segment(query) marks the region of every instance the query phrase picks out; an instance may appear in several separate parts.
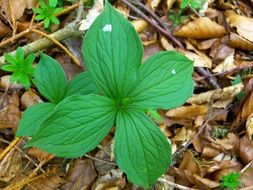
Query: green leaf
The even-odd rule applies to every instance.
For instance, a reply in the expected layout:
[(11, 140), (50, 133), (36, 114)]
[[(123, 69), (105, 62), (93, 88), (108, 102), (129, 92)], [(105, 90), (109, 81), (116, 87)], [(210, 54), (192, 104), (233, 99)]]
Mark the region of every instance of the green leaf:
[(61, 13), (61, 11), (64, 9), (60, 7), (56, 8), (55, 8), (52, 13), (52, 14), (56, 14)]
[(35, 20), (42, 20), (46, 18), (46, 15), (40, 14), (42, 15), (37, 15), (35, 18)]
[(162, 174), (166, 172), (171, 162), (171, 147), (165, 136), (161, 131), (154, 123), (154, 122), (143, 113), (128, 109), (129, 110), (119, 111), (117, 115), (116, 123), (115, 146), (115, 158), (117, 163), (122, 170), (127, 174), (127, 178), (132, 182), (141, 186), (147, 188), (151, 187), (154, 183)]
[(114, 109), (114, 105), (113, 101), (105, 97), (97, 95), (74, 95), (65, 99), (57, 105), (53, 113), (41, 126), (34, 135), (33, 139), (28, 143), (28, 147), (34, 146), (60, 157), (72, 158), (79, 157), (92, 150), (98, 145), (109, 132), (115, 121), (116, 112)]
[(16, 67), (15, 66), (10, 64), (5, 64), (7, 65), (4, 65), (0, 68), (5, 71), (12, 72), (16, 70)]
[(16, 65), (16, 60), (14, 56), (8, 53), (6, 54), (5, 52), (4, 56), (5, 60), (9, 63), (13, 65)]
[(39, 8), (35, 7), (32, 8), (32, 9), (35, 13), (39, 14), (43, 14), (43, 10)]
[(52, 22), (53, 23), (57, 25), (61, 24), (60, 23), (59, 19), (53, 15), (52, 16), (51, 14), (50, 19)]
[(68, 84), (66, 88), (65, 97), (72, 96), (70, 95), (77, 94), (85, 95), (90, 94), (98, 94), (98, 90), (94, 83), (90, 77), (88, 73), (89, 72), (82, 72), (74, 77)]
[(174, 108), (181, 105), (192, 95), (193, 91), (193, 82), (192, 78), (193, 68), (193, 63), (186, 57), (180, 54), (175, 51), (166, 51), (164, 52), (160, 52), (154, 55), (145, 62), (140, 68), (138, 74), (137, 84), (135, 89), (130, 95), (134, 102), (132, 106), (136, 107), (152, 109), (169, 109)]
[(44, 28), (48, 28), (50, 25), (50, 18), (48, 17), (47, 16), (44, 20)]
[(40, 93), (51, 102), (53, 103), (57, 103), (63, 99), (65, 92), (67, 81), (65, 74), (62, 68), (58, 62), (52, 58), (42, 53), (41, 54), (41, 58), (37, 67), (35, 71), (35, 83)]
[(16, 136), (33, 136), (36, 131), (47, 118), (52, 114), (55, 107), (55, 104), (49, 103), (40, 103), (28, 108), (22, 115), (20, 122), (19, 120), (19, 125), (16, 134)]
[(56, 7), (56, 6), (58, 2), (58, 0), (49, 0), (49, 6), (52, 7)]
[(108, 97), (119, 100), (123, 98), (133, 90), (136, 77), (136, 72), (140, 65), (142, 57), (143, 50), (141, 42), (133, 26), (117, 11), (105, 0), (105, 9), (97, 18), (85, 35), (83, 46), (83, 56), (89, 72), (94, 81), (100, 90)]

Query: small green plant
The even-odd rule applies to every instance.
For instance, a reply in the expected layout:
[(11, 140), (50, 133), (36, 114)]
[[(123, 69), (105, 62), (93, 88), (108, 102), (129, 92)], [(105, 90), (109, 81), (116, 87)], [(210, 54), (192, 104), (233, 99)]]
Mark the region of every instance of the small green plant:
[[(75, 79), (68, 84), (62, 71), (54, 69), (57, 64), (50, 64), (54, 60), (43, 54), (35, 73), (35, 83), (40, 93), (52, 103), (43, 103), (48, 105), (47, 110), (36, 105), (25, 111), (19, 125), (17, 136), (32, 136), (26, 147), (34, 146), (54, 154), (59, 157), (72, 158), (79, 157), (92, 150), (100, 143), (111, 130), (113, 126), (116, 126), (114, 141), (114, 147), (115, 159), (120, 168), (127, 174), (128, 180), (145, 188), (151, 187), (154, 183), (168, 168), (171, 162), (171, 145), (166, 137), (147, 114), (147, 112), (159, 119), (151, 110), (170, 109), (183, 104), (193, 94), (193, 83), (192, 79), (193, 63), (189, 59), (175, 51), (168, 51), (160, 52), (150, 57), (145, 63), (141, 64), (143, 52), (142, 44), (138, 35), (130, 23), (106, 1), (104, 11), (97, 18), (85, 35), (82, 52), (87, 69), (85, 73), (85, 80)], [(79, 88), (83, 88), (82, 93), (76, 92)]]
[(240, 173), (232, 172), (231, 173), (227, 173), (229, 174), (223, 176), (221, 180), (220, 185), (223, 188), (225, 188), (229, 190), (237, 190), (239, 185), (240, 185), (240, 179), (239, 181), (240, 175)]
[(212, 130), (212, 137), (216, 138), (220, 138), (221, 139), (225, 137), (228, 133), (228, 128), (225, 126), (221, 126), (217, 125), (219, 126), (214, 126)]
[(35, 7), (33, 9), (34, 12), (38, 14), (35, 18), (35, 20), (39, 20), (37, 21), (43, 20), (44, 22), (44, 27), (45, 29), (49, 28), (52, 23), (53, 23), (59, 26), (60, 22), (59, 20), (55, 15), (59, 13), (63, 10), (61, 7), (57, 7), (58, 0), (49, 0), (48, 4), (49, 5), (45, 4), (44, 0), (39, 0), (40, 7), (39, 8)]
[(16, 51), (16, 55), (14, 56), (10, 54), (4, 54), (4, 57), (7, 62), (8, 63), (4, 65), (0, 68), (3, 70), (8, 72), (12, 72), (12, 74), (10, 78), (10, 82), (12, 83), (16, 83), (15, 82), (24, 86), (26, 88), (24, 89), (29, 89), (31, 85), (31, 81), (33, 80), (34, 74), (34, 70), (35, 70), (32, 64), (33, 63), (35, 59), (35, 55), (33, 54), (31, 54), (26, 57), (24, 55), (23, 49), (19, 47)]
[(168, 12), (168, 16), (171, 21), (173, 21), (173, 25), (176, 26), (180, 25), (181, 24), (186, 21), (187, 21), (188, 17), (187, 15), (184, 15), (185, 11), (187, 8), (191, 9), (194, 13), (198, 14), (198, 13), (202, 8), (203, 10), (203, 6), (206, 1), (207, 0), (182, 0), (181, 4), (180, 5), (180, 9), (177, 11), (171, 10)]

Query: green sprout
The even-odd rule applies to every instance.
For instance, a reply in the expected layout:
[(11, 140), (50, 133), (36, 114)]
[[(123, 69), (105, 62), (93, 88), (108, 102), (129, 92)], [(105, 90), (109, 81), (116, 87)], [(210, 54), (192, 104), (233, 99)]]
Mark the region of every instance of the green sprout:
[(58, 18), (55, 15), (59, 13), (63, 10), (61, 7), (57, 7), (57, 0), (49, 0), (49, 2), (47, 6), (43, 0), (39, 0), (40, 8), (35, 7), (34, 6), (33, 11), (38, 14), (35, 18), (35, 20), (39, 21), (42, 20), (44, 21), (44, 27), (45, 29), (49, 28), (52, 23), (58, 25), (60, 24), (60, 22)]
[(232, 172), (230, 173), (229, 173), (223, 176), (222, 177), (220, 184), (221, 187), (223, 188), (227, 188), (229, 190), (236, 190), (240, 184), (239, 177), (240, 179), (240, 173)]
[(33, 63), (35, 59), (35, 55), (33, 54), (31, 54), (26, 57), (24, 55), (23, 49), (19, 47), (16, 51), (16, 55), (14, 56), (10, 54), (4, 54), (5, 59), (8, 63), (2, 66), (1, 69), (8, 72), (12, 72), (14, 74), (12, 74), (10, 79), (11, 83), (14, 83), (15, 82), (24, 86), (26, 88), (24, 89), (29, 89), (31, 85), (31, 82), (34, 76), (34, 72), (35, 70), (32, 64)]

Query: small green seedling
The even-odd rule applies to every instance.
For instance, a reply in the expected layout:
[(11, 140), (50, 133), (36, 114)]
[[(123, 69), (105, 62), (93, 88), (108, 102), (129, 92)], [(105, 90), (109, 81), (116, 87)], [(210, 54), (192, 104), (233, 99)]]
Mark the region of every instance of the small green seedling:
[(219, 126), (214, 126), (212, 130), (212, 137), (221, 139), (225, 137), (228, 133), (228, 128), (226, 126), (222, 126), (223, 125)]
[(10, 54), (4, 54), (4, 57), (7, 62), (8, 63), (4, 65), (0, 68), (3, 70), (8, 72), (12, 72), (13, 74), (11, 75), (10, 82), (13, 83), (15, 82), (24, 86), (26, 88), (24, 89), (29, 89), (31, 85), (31, 81), (33, 80), (34, 74), (34, 70), (35, 70), (32, 64), (33, 63), (35, 59), (35, 55), (33, 54), (31, 54), (26, 57), (24, 55), (23, 49), (19, 47), (16, 51), (16, 55), (14, 56)]
[(223, 188), (225, 188), (229, 190), (237, 190), (239, 185), (240, 185), (240, 180), (239, 182), (240, 174), (241, 173), (232, 172), (231, 173), (227, 173), (229, 174), (223, 176), (221, 180), (220, 185)]
[(57, 7), (57, 0), (49, 0), (48, 4), (49, 5), (45, 4), (44, 0), (39, 0), (40, 7), (39, 8), (35, 7), (33, 9), (34, 12), (38, 14), (35, 18), (35, 20), (39, 20), (37, 21), (43, 20), (44, 22), (44, 27), (45, 29), (49, 28), (52, 23), (58, 25), (60, 24), (60, 22), (58, 18), (55, 15), (59, 13), (63, 10), (61, 7)]
[(181, 24), (186, 21), (187, 21), (188, 17), (187, 15), (184, 15), (185, 10), (188, 8), (192, 10), (192, 11), (198, 15), (198, 12), (204, 8), (203, 6), (206, 1), (207, 0), (182, 0), (179, 11), (170, 10), (168, 14), (169, 19), (172, 21), (174, 26), (180, 25)]
[[(36, 69), (35, 76), (35, 82), (41, 94), (54, 103), (54, 107), (49, 116), (40, 123), (36, 123), (32, 133), (24, 132), (29, 126), (24, 124), (25, 116), (27, 120), (33, 118), (41, 118), (45, 115), (40, 111), (35, 111), (28, 113), (30, 108), (25, 113), (20, 122), (17, 136), (31, 136), (32, 138), (25, 147), (37, 147), (54, 154), (59, 157), (72, 158), (79, 157), (92, 150), (101, 142), (114, 126), (116, 126), (114, 141), (115, 160), (120, 168), (127, 174), (128, 180), (145, 188), (150, 188), (162, 174), (166, 172), (171, 162), (171, 145), (166, 137), (150, 117), (146, 114), (147, 110), (170, 109), (181, 105), (193, 94), (193, 82), (192, 78), (193, 64), (189, 59), (175, 51), (168, 51), (160, 52), (150, 57), (145, 63), (141, 64), (143, 53), (143, 47), (140, 39), (133, 26), (117, 11), (105, 0), (105, 9), (97, 18), (86, 33), (83, 43), (83, 55), (88, 74), (85, 81), (73, 80), (69, 88), (61, 72), (56, 72), (45, 64), (50, 58), (43, 56), (42, 61)], [(81, 87), (86, 89), (82, 94), (74, 92)]]

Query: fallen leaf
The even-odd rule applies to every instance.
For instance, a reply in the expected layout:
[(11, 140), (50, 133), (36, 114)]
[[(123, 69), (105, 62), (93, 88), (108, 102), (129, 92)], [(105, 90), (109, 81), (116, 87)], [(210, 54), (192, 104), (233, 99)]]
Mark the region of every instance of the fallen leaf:
[(26, 0), (2, 0), (0, 6), (1, 7), (0, 11), (4, 13), (6, 16), (9, 22), (13, 21), (12, 20), (11, 9), (11, 5), (12, 7), (12, 8), (14, 15), (14, 19), (17, 20), (24, 14), (25, 9), (27, 5), (26, 4)]
[(80, 159), (76, 159), (72, 161), (68, 170), (65, 180), (67, 181), (62, 188), (65, 190), (82, 189), (90, 189), (91, 186), (97, 176), (97, 174), (94, 166), (92, 161), (89, 159), (83, 159), (85, 160)]
[(145, 20), (141, 19), (139, 19), (131, 21), (132, 24), (137, 32), (140, 33), (145, 30), (148, 26), (148, 24)]
[(245, 136), (240, 139), (239, 155), (242, 160), (245, 164), (249, 163), (252, 159), (253, 161), (253, 142), (247, 137), (249, 136)]
[(176, 1), (177, 0), (168, 0), (166, 1), (167, 7), (167, 11), (169, 11), (173, 5)]
[(192, 21), (181, 27), (178, 30), (174, 31), (174, 35), (176, 36), (188, 38), (201, 39), (206, 39), (211, 38), (220, 37), (226, 34), (226, 31), (224, 27), (220, 25), (215, 22), (211, 21), (208, 17), (201, 17), (197, 19)]
[(237, 67), (234, 63), (234, 55), (229, 55), (231, 56), (226, 57), (224, 61), (216, 66), (213, 70), (214, 73), (220, 73), (233, 69)]
[(49, 160), (54, 156), (51, 154), (47, 153), (47, 152), (42, 150), (35, 147), (31, 147), (33, 148), (29, 148), (27, 152), (27, 154), (31, 156), (32, 158), (36, 159), (40, 162), (47, 161), (45, 160)]
[(162, 1), (160, 0), (147, 0), (147, 4), (151, 7), (152, 10), (156, 10), (156, 9), (160, 3)]
[(230, 46), (236, 48), (249, 51), (253, 51), (253, 42), (251, 42), (248, 40), (232, 32), (230, 33), (229, 44)]
[(242, 187), (248, 187), (253, 186), (253, 179), (252, 181), (253, 177), (253, 166), (252, 161), (248, 168), (242, 172), (240, 177), (240, 181), (242, 185)]
[(30, 88), (29, 90), (24, 93), (21, 97), (21, 103), (23, 107), (27, 108), (32, 106), (38, 103), (43, 102), (41, 98)]
[(208, 107), (205, 105), (191, 105), (189, 106), (181, 106), (177, 108), (170, 110), (166, 112), (166, 116), (173, 118), (190, 118), (199, 116), (204, 115), (208, 113)]
[(253, 114), (251, 114), (247, 119), (246, 123), (246, 127), (248, 136), (250, 139), (251, 140), (252, 140), (253, 130)]
[(22, 165), (21, 156), (20, 152), (13, 148), (12, 148), (3, 159), (0, 163), (0, 181), (6, 182), (6, 183), (10, 181), (10, 180), (14, 178), (21, 169)]
[(248, 17), (242, 16), (237, 14), (233, 11), (231, 10), (227, 10), (226, 12), (225, 10), (225, 14), (227, 21), (231, 27), (235, 27), (237, 29), (237, 33), (241, 36), (250, 41), (253, 42), (253, 19)]

